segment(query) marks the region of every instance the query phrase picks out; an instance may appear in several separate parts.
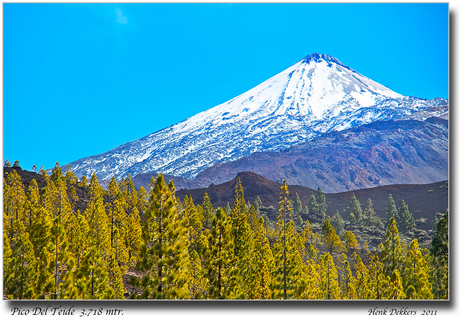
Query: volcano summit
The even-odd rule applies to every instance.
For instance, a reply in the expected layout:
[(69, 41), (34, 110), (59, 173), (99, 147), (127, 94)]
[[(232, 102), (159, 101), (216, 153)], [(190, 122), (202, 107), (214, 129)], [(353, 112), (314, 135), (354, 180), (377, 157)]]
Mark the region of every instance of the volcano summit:
[(250, 90), (229, 101), (195, 115), (183, 121), (101, 154), (84, 158), (70, 163), (70, 169), (80, 177), (95, 172), (99, 179), (109, 179), (113, 176), (118, 179), (128, 174), (134, 176), (140, 173), (157, 172), (193, 179), (199, 173), (217, 163), (233, 161), (257, 152), (276, 151), (307, 142), (325, 133), (344, 130), (378, 121), (409, 119), (423, 121), (430, 117), (447, 118), (447, 101), (439, 98), (432, 100), (403, 96), (364, 76), (329, 55), (314, 53), (309, 55), (292, 66)]

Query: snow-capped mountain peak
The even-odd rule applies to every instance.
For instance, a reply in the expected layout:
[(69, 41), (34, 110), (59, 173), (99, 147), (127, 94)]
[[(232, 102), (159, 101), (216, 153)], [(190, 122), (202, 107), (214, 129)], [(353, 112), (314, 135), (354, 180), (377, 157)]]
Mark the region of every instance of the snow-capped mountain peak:
[(80, 176), (96, 172), (100, 178), (122, 177), (129, 173), (133, 175), (152, 171), (191, 178), (215, 163), (225, 162), (238, 159), (257, 151), (271, 151), (283, 149), (311, 139), (325, 132), (345, 129), (376, 121), (402, 118), (432, 106), (431, 102), (421, 99), (405, 97), (347, 67), (337, 59), (329, 55), (313, 53), (266, 81), (229, 101), (207, 110), (176, 124), (102, 154), (78, 160), (69, 164), (70, 168)]

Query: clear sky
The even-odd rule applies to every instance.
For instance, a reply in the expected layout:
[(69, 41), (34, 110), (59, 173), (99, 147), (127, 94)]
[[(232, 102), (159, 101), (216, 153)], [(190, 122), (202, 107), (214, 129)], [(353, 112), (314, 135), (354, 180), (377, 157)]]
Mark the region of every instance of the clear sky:
[(351, 68), (401, 94), (430, 99), (437, 97), (448, 98), (448, 4), (256, 4), (133, 4), (111, 3), (36, 4), (4, 3), (3, 11), (3, 159), (18, 160), (24, 169), (31, 170), (33, 164), (50, 168), (57, 160), (62, 165), (78, 159), (108, 151), (126, 142), (137, 139), (222, 103), (248, 90), (314, 52), (332, 55)]

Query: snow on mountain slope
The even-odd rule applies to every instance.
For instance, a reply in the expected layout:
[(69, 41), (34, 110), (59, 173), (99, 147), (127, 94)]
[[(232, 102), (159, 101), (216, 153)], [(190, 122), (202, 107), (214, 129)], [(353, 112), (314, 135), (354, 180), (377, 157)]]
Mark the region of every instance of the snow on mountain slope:
[(100, 179), (108, 179), (114, 176), (118, 179), (128, 174), (134, 175), (154, 171), (192, 179), (199, 173), (214, 164), (235, 160), (258, 151), (275, 151), (308, 141), (317, 136), (326, 132), (342, 130), (379, 120), (395, 120), (420, 115), (420, 120), (439, 113), (434, 106), (447, 105), (445, 100), (427, 100), (400, 95), (362, 75), (328, 55), (315, 53), (306, 57), (289, 68), (248, 91), (227, 102), (193, 116), (181, 122), (99, 155), (84, 158), (70, 163), (70, 169), (79, 176), (96, 173)]

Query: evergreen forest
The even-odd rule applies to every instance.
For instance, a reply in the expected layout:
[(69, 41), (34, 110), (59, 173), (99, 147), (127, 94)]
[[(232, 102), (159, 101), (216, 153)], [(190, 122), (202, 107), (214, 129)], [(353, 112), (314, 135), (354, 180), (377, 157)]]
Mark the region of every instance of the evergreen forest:
[[(3, 183), (3, 299), (236, 299), (247, 300), (286, 299), (317, 300), (449, 299), (448, 238), (448, 210), (436, 224), (430, 246), (421, 246), (416, 238), (407, 237), (416, 225), (405, 202), (398, 208), (389, 194), (385, 218), (375, 215), (370, 198), (364, 209), (354, 196), (348, 207), (331, 217), (326, 215), (325, 194), (319, 191), (304, 208), (290, 193), (285, 180), (279, 189), (278, 221), (269, 221), (260, 214), (260, 202), (250, 203), (245, 200), (241, 181), (236, 182), (234, 203), (214, 209), (206, 193), (203, 199), (177, 198), (172, 180), (168, 183), (161, 174), (151, 180), (148, 191), (142, 187), (137, 190), (129, 176), (118, 181), (114, 177), (106, 189), (101, 187), (95, 174), (79, 179), (69, 169), (63, 171), (57, 162), (52, 171), (37, 170), (47, 185), (41, 188), (34, 179), (25, 185), (16, 170), (9, 170)], [(346, 221), (369, 228), (378, 226), (384, 230), (380, 244), (371, 248), (351, 230), (344, 227)], [(320, 215), (320, 225), (314, 226), (298, 217), (305, 210)], [(88, 199), (84, 210), (78, 207), (77, 187), (86, 190)], [(14, 169), (18, 164), (5, 163), (6, 167)]]

